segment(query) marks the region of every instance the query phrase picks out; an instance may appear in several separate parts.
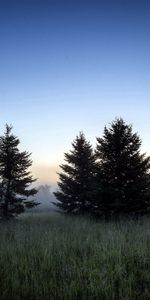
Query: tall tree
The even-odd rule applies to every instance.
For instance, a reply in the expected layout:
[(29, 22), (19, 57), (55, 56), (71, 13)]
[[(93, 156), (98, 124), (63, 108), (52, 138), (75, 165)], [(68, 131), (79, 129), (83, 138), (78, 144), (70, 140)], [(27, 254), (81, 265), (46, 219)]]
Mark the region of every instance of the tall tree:
[(29, 200), (27, 197), (35, 195), (37, 191), (33, 188), (29, 188), (30, 184), (35, 181), (30, 174), (30, 172), (28, 169), (32, 164), (29, 153), (25, 151), (23, 152), (19, 151), (18, 146), (20, 142), (18, 138), (11, 133), (13, 127), (6, 125), (6, 130), (3, 136), (0, 137), (0, 213), (1, 217), (8, 219), (16, 216), (24, 211), (26, 207), (30, 208), (38, 204), (33, 201), (34, 200)]
[(127, 124), (121, 119), (117, 119), (111, 124), (110, 128), (105, 127), (103, 138), (97, 138), (96, 154), (98, 167), (97, 179), (99, 182), (99, 194), (97, 203), (101, 212), (106, 215), (114, 214), (131, 213), (135, 214), (138, 213), (143, 213), (147, 212), (150, 206), (150, 157), (146, 157), (146, 154), (141, 154), (140, 148), (141, 146), (141, 141), (137, 133), (133, 133), (132, 126)]
[(65, 153), (65, 158), (66, 164), (63, 164), (60, 166), (63, 171), (62, 173), (59, 173), (60, 180), (58, 184), (60, 190), (54, 193), (54, 194), (58, 200), (57, 206), (62, 209), (67, 213), (81, 214), (88, 213), (92, 213), (92, 205), (94, 189), (95, 164), (95, 157), (93, 153), (92, 147), (89, 142), (87, 142), (83, 133), (80, 133), (76, 138), (72, 144), (73, 149), (69, 153)]

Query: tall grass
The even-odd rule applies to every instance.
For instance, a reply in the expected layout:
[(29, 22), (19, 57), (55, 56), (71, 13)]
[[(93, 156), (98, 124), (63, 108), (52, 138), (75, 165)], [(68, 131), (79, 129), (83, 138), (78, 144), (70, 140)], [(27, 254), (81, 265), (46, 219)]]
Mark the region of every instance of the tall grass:
[(109, 300), (113, 299), (122, 300), (137, 300), (150, 299), (150, 220), (144, 219), (137, 221), (130, 220), (117, 223), (111, 222), (95, 222), (88, 219), (46, 215), (25, 217), (16, 222), (12, 222), (5, 224), (0, 224), (0, 300), (43, 300), (47, 299), (52, 300), (56, 299), (61, 300), (92, 300), (96, 299), (101, 300)]

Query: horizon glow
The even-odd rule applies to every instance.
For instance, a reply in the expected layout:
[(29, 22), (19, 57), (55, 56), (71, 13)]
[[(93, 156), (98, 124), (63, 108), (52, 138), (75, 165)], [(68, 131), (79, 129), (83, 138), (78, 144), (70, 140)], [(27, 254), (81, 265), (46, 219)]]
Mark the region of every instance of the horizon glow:
[(0, 3), (0, 130), (3, 134), (5, 122), (14, 126), (13, 132), (21, 139), (21, 149), (32, 152), (33, 168), (33, 175), (39, 178), (38, 182), (55, 185), (58, 178), (59, 165), (63, 162), (64, 152), (69, 152), (72, 143), (79, 131), (83, 131), (94, 147), (96, 143), (96, 137), (102, 136), (104, 125), (108, 125), (117, 117), (123, 117), (127, 123), (133, 123), (133, 130), (138, 132), (143, 142), (142, 150), (150, 154), (150, 120), (149, 116), (150, 106), (150, 38), (150, 1), (131, 1), (127, 0), (109, 1), (51, 1), (45, 0), (7, 1)]

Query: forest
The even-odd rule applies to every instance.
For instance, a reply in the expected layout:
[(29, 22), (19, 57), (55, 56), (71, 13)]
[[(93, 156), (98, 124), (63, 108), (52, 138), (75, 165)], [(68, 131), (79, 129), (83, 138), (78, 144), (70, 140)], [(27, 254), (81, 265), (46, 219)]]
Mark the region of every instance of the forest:
[[(4, 133), (0, 138), (0, 271), (0, 300), (42, 300), (101, 300), (150, 300), (150, 285), (149, 281), (150, 267), (150, 222), (149, 218), (150, 204), (150, 157), (141, 152), (141, 140), (138, 134), (133, 132), (132, 125), (127, 125), (123, 119), (117, 118), (108, 127), (104, 127), (103, 137), (97, 137), (97, 142), (95, 150), (81, 131), (72, 143), (72, 149), (65, 156), (64, 162), (60, 167), (58, 189), (54, 194), (56, 198), (53, 204), (55, 209), (51, 208), (52, 202), (48, 204), (50, 187), (46, 185), (38, 189), (34, 187), (35, 180), (30, 171), (32, 162), (30, 153), (19, 150), (19, 139), (12, 132), (12, 127), (7, 125)], [(36, 210), (44, 199), (43, 195), (47, 195), (45, 211)]]
[[(96, 139), (97, 142), (95, 150), (92, 146), (86, 139), (84, 133), (81, 131), (72, 144), (72, 148), (69, 152), (64, 154), (64, 162), (61, 166), (61, 171), (59, 175), (58, 189), (54, 194), (57, 200), (54, 203), (61, 213), (73, 215), (87, 215), (99, 218), (117, 218), (123, 216), (136, 216), (149, 214), (150, 210), (150, 157), (145, 153), (141, 153), (141, 146), (142, 142), (138, 134), (133, 132), (132, 125), (128, 124), (121, 118), (116, 118), (109, 127), (105, 126), (103, 136)], [(0, 213), (1, 219), (6, 220), (16, 217), (27, 209), (33, 208), (41, 203), (34, 200), (34, 196), (38, 190), (32, 186), (35, 181), (29, 169), (32, 165), (31, 154), (26, 151), (22, 152), (19, 149), (19, 139), (13, 135), (11, 126), (6, 125), (6, 131), (0, 138)]]

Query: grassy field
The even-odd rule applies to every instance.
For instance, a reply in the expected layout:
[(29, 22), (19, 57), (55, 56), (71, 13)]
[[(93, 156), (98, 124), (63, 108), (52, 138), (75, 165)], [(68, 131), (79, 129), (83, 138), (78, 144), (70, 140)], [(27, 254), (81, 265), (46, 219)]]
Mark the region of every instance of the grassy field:
[(56, 299), (71, 300), (79, 299), (90, 300), (98, 299), (136, 300), (150, 299), (150, 220), (144, 219), (137, 221), (129, 221), (118, 223), (95, 222), (91, 220), (80, 218), (74, 218), (41, 214), (33, 216), (25, 217), (16, 222), (11, 222), (7, 224), (0, 224), (0, 300), (43, 300), (47, 299), (52, 300)]

